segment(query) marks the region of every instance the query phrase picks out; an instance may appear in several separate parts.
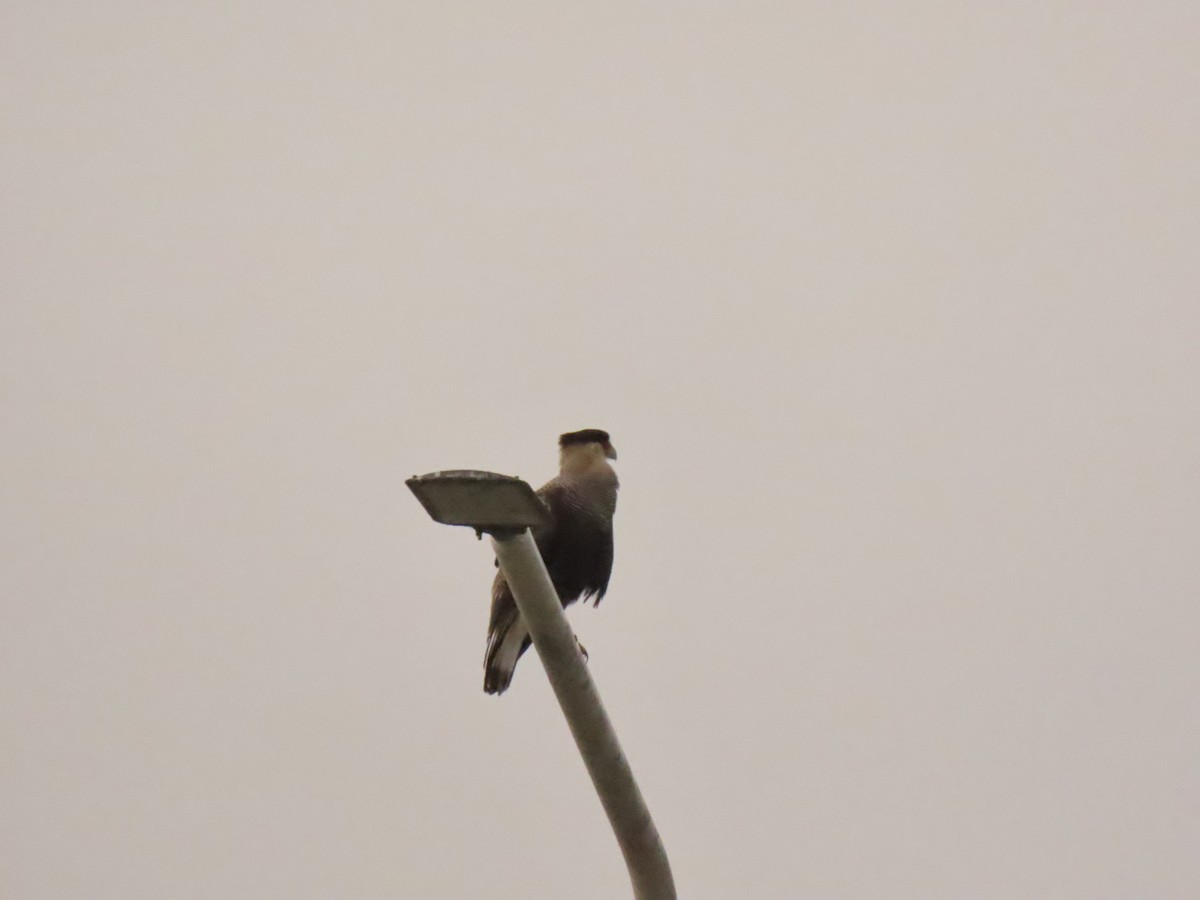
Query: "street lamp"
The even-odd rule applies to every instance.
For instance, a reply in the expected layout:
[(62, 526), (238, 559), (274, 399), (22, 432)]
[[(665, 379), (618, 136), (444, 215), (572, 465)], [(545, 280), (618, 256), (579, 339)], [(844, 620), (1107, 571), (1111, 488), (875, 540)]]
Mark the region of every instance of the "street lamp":
[(436, 522), (473, 528), (480, 537), (486, 531), (492, 540), (498, 560), (617, 839), (630, 874), (636, 900), (675, 900), (677, 895), (665, 850), (601, 701), (529, 528), (549, 523), (549, 511), (526, 482), (515, 477), (474, 470), (451, 470), (407, 479), (406, 484)]

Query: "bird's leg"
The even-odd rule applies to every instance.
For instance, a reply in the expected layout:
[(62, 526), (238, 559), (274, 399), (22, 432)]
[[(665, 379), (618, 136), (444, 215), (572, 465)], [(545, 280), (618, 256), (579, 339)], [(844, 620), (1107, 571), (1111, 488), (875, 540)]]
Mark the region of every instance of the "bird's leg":
[(589, 655), (586, 649), (579, 640), (577, 634), (575, 637), (578, 650), (582, 656), (585, 663), (587, 663), (589, 659)]

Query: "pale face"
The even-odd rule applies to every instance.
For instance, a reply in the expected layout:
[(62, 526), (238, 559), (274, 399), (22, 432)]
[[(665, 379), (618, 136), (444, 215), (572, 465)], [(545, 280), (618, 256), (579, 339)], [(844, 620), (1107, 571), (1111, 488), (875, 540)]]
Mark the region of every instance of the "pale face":
[(574, 472), (583, 472), (596, 466), (607, 465), (607, 459), (616, 459), (616, 452), (610, 443), (590, 442), (582, 444), (571, 444), (560, 450), (560, 467), (563, 471)]

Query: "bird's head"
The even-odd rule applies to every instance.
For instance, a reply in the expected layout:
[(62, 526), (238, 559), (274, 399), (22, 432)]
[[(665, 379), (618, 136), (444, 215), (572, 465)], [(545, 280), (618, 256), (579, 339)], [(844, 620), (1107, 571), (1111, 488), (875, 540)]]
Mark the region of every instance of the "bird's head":
[(585, 468), (604, 459), (617, 459), (617, 453), (611, 442), (609, 434), (605, 431), (598, 429), (586, 429), (579, 431), (562, 434), (559, 439), (560, 453), (563, 467), (567, 468), (570, 463), (572, 467)]

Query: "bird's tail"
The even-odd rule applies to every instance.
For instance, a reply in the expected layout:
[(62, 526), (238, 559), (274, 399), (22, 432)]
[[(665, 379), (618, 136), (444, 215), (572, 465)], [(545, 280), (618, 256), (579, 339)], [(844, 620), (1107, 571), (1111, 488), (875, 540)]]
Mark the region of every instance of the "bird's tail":
[(489, 633), (484, 665), (485, 669), (484, 691), (489, 694), (502, 694), (510, 685), (517, 662), (520, 657), (531, 644), (531, 638), (514, 605), (510, 613), (493, 622)]

